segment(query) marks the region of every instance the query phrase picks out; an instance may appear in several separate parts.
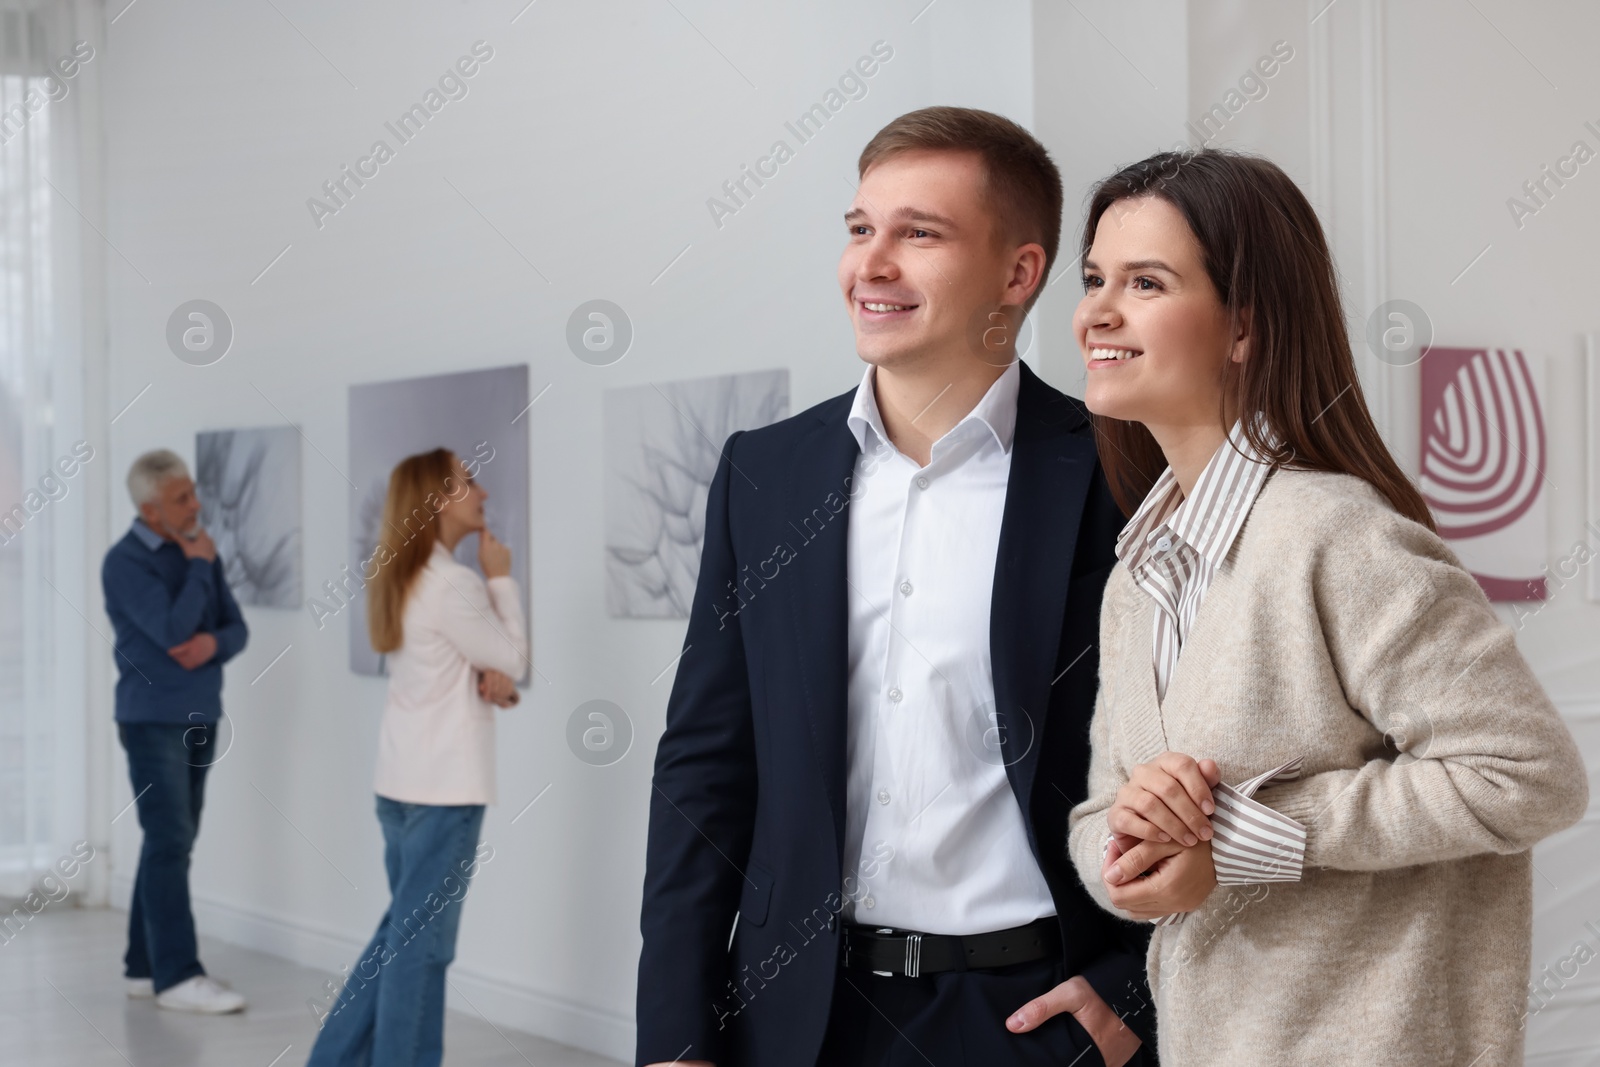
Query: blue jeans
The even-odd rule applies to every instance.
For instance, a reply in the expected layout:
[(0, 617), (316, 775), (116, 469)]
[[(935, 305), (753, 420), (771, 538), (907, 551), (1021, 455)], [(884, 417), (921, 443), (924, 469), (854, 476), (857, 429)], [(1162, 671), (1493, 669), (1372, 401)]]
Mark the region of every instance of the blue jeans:
[(377, 812), (385, 840), (385, 862), (392, 900), (371, 941), (348, 973), (344, 987), (326, 1014), (306, 1067), (438, 1067), (442, 1060), (446, 970), (453, 957), (465, 892), (478, 863), (476, 852), (484, 805), (441, 806), (404, 803), (377, 796)]
[(207, 771), (215, 755), (216, 728), (209, 724), (181, 725), (118, 723), (118, 734), (127, 756), (143, 839), (130, 907), (125, 973), (128, 978), (150, 978), (157, 993), (204, 972), (199, 960), (188, 883), (190, 856), (198, 831)]

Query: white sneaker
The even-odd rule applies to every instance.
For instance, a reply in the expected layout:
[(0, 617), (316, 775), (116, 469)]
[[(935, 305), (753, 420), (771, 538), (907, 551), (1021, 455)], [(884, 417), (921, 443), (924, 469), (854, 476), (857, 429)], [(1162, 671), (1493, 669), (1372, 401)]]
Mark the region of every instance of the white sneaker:
[[(155, 995), (152, 978), (127, 978), (127, 998), (132, 999), (153, 999)], [(232, 989), (231, 985), (227, 980), (213, 978), (212, 981), (217, 985), (225, 989)]]
[(156, 998), (159, 1008), (205, 1014), (222, 1014), (240, 1011), (245, 1007), (246, 1001), (241, 995), (220, 985), (206, 975), (197, 975), (161, 992)]

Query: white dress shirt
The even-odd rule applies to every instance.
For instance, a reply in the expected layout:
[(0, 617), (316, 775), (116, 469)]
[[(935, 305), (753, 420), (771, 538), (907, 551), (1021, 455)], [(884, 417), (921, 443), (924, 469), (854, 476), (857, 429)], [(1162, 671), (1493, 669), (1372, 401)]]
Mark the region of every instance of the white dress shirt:
[(430, 559), (413, 580), (403, 608), (403, 645), (386, 656), (389, 683), (380, 728), (374, 788), (379, 795), (403, 802), (437, 805), (491, 804), (495, 802), (495, 707), (478, 695), (477, 672), (489, 668), (519, 679), (531, 661), (517, 582), (508, 576), (484, 580), (472, 569), (456, 561), (442, 544), (436, 542)]
[(1013, 362), (965, 418), (932, 445), (929, 465), (920, 468), (888, 440), (875, 399), (873, 367), (867, 368), (847, 422), (860, 447), (853, 484), (865, 487), (851, 504), (848, 532), (847, 802), (844, 900), (845, 921), (939, 934), (969, 934), (1014, 927), (1056, 913), (1048, 886), (1028, 844), (1022, 813), (993, 740), (994, 693), (989, 626), (993, 578), (1009, 474), (1020, 370)]

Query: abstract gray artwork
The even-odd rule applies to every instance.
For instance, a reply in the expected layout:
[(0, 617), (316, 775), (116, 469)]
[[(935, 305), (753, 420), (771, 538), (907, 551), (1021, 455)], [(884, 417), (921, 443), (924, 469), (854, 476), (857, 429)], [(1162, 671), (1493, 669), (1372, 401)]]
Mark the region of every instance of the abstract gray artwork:
[(294, 427), (278, 427), (199, 432), (196, 436), (196, 486), (201, 505), (201, 521), (210, 534), (223, 561), (228, 584), (240, 604), (295, 609), (302, 603), (300, 437)]
[(607, 390), (603, 407), (606, 459), (605, 522), (608, 615), (620, 618), (687, 618), (697, 580), (707, 495), (720, 458), (720, 450), (733, 431), (764, 426), (788, 416), (789, 371), (775, 370)]
[[(373, 557), (391, 470), (405, 457), (443, 446), (477, 467), (475, 479), (489, 493), (484, 508), (488, 528), (512, 550), (512, 573), (520, 589), (524, 616), (529, 620), (529, 507), (528, 366), (510, 366), (350, 386), (349, 393), (349, 473), (354, 484), (350, 504), (349, 573), (359, 576), (362, 562)], [(357, 595), (350, 600), (350, 669), (357, 674), (383, 675), (383, 658), (372, 649), (367, 628), (365, 595)], [(455, 559), (477, 571), (478, 536), (465, 537), (456, 547)]]

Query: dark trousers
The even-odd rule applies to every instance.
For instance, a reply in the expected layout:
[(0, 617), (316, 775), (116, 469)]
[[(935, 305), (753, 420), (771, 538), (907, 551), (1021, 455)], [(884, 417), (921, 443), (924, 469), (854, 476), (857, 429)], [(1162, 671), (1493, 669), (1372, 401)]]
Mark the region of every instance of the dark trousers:
[(1009, 1031), (1004, 1022), (1024, 1004), (1067, 979), (1061, 960), (1042, 960), (1005, 967), (908, 978), (842, 968), (838, 971), (827, 1034), (817, 1061), (818, 1067), (1089, 1067), (1104, 1067), (1104, 1061), (1085, 1030), (1068, 1013), (1059, 1014), (1032, 1031), (1020, 1034)]
[(211, 724), (176, 725), (118, 723), (118, 735), (127, 754), (143, 841), (131, 900), (125, 970), (127, 978), (150, 978), (156, 993), (205, 972), (199, 961), (188, 883), (190, 856), (198, 832), (207, 771), (214, 758), (216, 728)]

